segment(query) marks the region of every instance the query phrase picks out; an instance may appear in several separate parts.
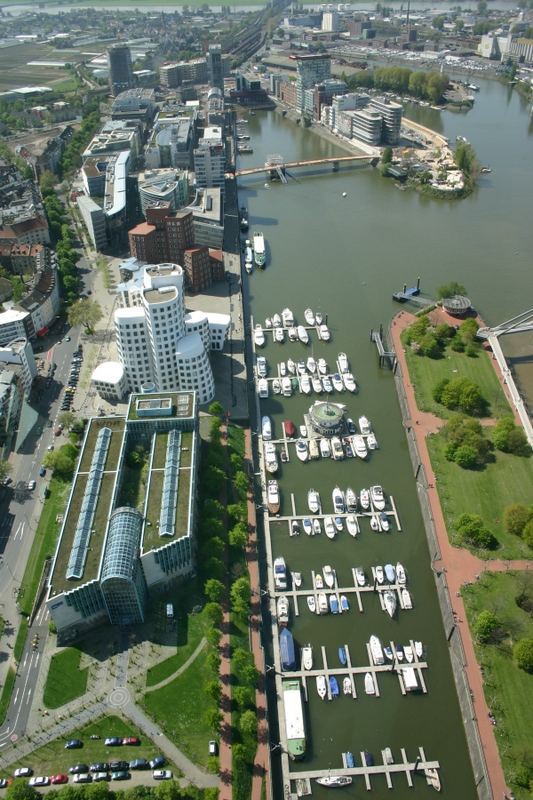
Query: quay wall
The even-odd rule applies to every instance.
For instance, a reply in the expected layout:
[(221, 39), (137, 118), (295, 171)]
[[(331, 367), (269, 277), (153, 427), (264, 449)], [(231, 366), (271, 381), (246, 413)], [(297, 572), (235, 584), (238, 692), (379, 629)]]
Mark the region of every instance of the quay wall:
[[(471, 691), (465, 670), (466, 660), (460, 632), (454, 620), (451, 601), (445, 573), (437, 570), (432, 566), (445, 632), (449, 647), (451, 663), (477, 789), (479, 800), (494, 800), (489, 779), (484, 753), (477, 726)], [(434, 522), (427, 492), (428, 482), (419, 453), (415, 435), (412, 429), (407, 399), (404, 388), (402, 370), (397, 360), (394, 375), (394, 379), (416, 483), (428, 546), (432, 563), (440, 559), (440, 551)], [(389, 342), (393, 339), (389, 334)]]

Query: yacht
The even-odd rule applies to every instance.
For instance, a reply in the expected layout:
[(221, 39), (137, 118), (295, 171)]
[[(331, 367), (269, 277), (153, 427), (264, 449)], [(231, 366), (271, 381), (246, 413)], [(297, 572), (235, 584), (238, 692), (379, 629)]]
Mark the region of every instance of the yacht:
[(282, 595), (277, 598), (276, 606), (277, 620), (279, 626), (287, 626), (289, 619), (289, 602), (287, 596)]
[(316, 313), (315, 311), (315, 321), (316, 325), (320, 326), (323, 322), (323, 316), (322, 312), (317, 311)]
[(265, 378), (260, 378), (257, 384), (257, 391), (258, 395), (261, 399), (265, 399), (269, 397), (269, 391), (268, 380)]
[(370, 487), (370, 494), (373, 506), (379, 511), (382, 511), (385, 507), (385, 500), (383, 490), (380, 485), (375, 485)]
[(290, 397), (292, 394), (292, 383), (290, 377), (284, 377), (281, 382), (282, 394), (286, 397)]
[(381, 527), (384, 532), (388, 532), (390, 529), (390, 525), (389, 520), (387, 514), (383, 511), (381, 511), (379, 515), (379, 520)]
[(344, 527), (343, 521), (342, 517), (336, 515), (333, 519), (335, 527), (338, 532), (342, 532)]
[(274, 576), (275, 588), (278, 590), (287, 590), (287, 572), (285, 560), (281, 555), (274, 560), (273, 570), (274, 568)]
[(317, 393), (317, 394), (321, 394), (323, 390), (323, 388), (321, 380), (318, 376), (314, 375), (311, 378), (311, 380), (313, 391)]
[(326, 375), (322, 377), (322, 382), (323, 390), (327, 393), (331, 393), (333, 390), (333, 386), (330, 377)]
[(246, 238), (245, 247), (245, 268), (248, 273), (251, 273), (253, 269), (253, 252), (250, 240)]
[(420, 641), (414, 641), (414, 643), (415, 653), (418, 659), (422, 659), (424, 652), (424, 647), (422, 642)]
[(312, 460), (318, 459), (320, 457), (319, 446), (317, 440), (313, 438), (309, 440), (309, 455)]
[(275, 328), (274, 331), (274, 338), (275, 342), (279, 343), (283, 343), (285, 339), (284, 329), (280, 328)]
[(277, 453), (275, 446), (272, 442), (265, 442), (264, 449), (265, 462), (266, 468), (269, 473), (273, 473), (277, 472), (279, 466), (278, 462)]
[(325, 699), (327, 692), (327, 688), (326, 677), (323, 675), (317, 675), (316, 678), (316, 685), (318, 694), (321, 699)]
[(407, 581), (407, 577), (406, 572), (403, 566), (400, 562), (397, 562), (396, 567), (396, 580), (399, 585), (406, 585)]
[(346, 523), (347, 529), (350, 535), (354, 537), (359, 533), (359, 526), (357, 521), (357, 517), (353, 514), (349, 514), (346, 518)]
[(380, 640), (377, 636), (373, 635), (370, 638), (369, 643), (372, 659), (375, 665), (378, 666), (383, 665), (385, 661), (382, 646)]
[(337, 485), (332, 492), (332, 497), (334, 509), (336, 514), (343, 513), (345, 512), (345, 502), (344, 495), (340, 488)]
[(320, 590), (324, 588), (324, 583), (323, 578), (321, 574), (317, 572), (315, 575), (315, 588)]
[(260, 268), (264, 268), (266, 261), (266, 256), (264, 236), (261, 232), (257, 232), (259, 233), (254, 233), (253, 240), (254, 260), (256, 265)]
[(334, 460), (343, 460), (345, 455), (342, 443), (339, 437), (333, 436), (331, 442), (332, 456)]
[(321, 340), (325, 342), (326, 342), (330, 341), (331, 337), (331, 335), (329, 329), (326, 324), (321, 324), (319, 327), (318, 331), (318, 335)]
[(334, 373), (332, 377), (332, 381), (334, 389), (339, 392), (343, 392), (345, 388), (344, 383), (339, 373)]
[(315, 315), (311, 308), (306, 308), (304, 312), (304, 317), (305, 321), (308, 326), (314, 327), (316, 323), (315, 316)]
[(374, 568), (375, 577), (377, 582), (380, 585), (384, 583), (384, 571), (382, 566), (379, 565)]
[(380, 530), (379, 523), (377, 516), (373, 513), (371, 516), (370, 521), (370, 526), (372, 530), (372, 531), (377, 532)]
[(405, 656), (405, 658), (408, 663), (412, 663), (414, 659), (414, 655), (413, 648), (409, 645), (405, 645), (403, 648)]
[(266, 415), (262, 417), (262, 436), (265, 441), (271, 440), (272, 436), (272, 425), (270, 417)]
[(346, 488), (345, 496), (346, 506), (347, 512), (352, 513), (356, 512), (357, 508), (357, 496), (354, 490), (350, 487)]
[(294, 375), (296, 372), (296, 364), (290, 357), (287, 362), (287, 369), (290, 374)]
[(329, 594), (329, 604), (331, 613), (335, 615), (339, 613), (339, 602), (337, 596), (333, 594)]
[(357, 392), (357, 386), (353, 375), (349, 372), (342, 374), (342, 378), (345, 389), (353, 393)]
[(265, 327), (266, 329), (270, 329), (272, 326), (272, 320), (270, 317), (266, 317), (268, 318), (265, 318)]
[(329, 607), (328, 603), (327, 596), (323, 591), (318, 594), (318, 613), (322, 615), (329, 613)]
[(273, 394), (277, 395), (281, 394), (282, 388), (281, 382), (279, 378), (274, 378), (272, 381), (272, 390)]
[(326, 375), (328, 371), (328, 367), (327, 363), (324, 358), (319, 358), (317, 362), (318, 372), (322, 375)]
[(352, 435), (356, 433), (357, 431), (355, 424), (353, 420), (353, 419), (348, 417), (346, 420), (347, 429), (349, 434)]
[(282, 323), (282, 319), (278, 313), (275, 313), (272, 318), (272, 326), (276, 328), (281, 327)]
[(312, 374), (316, 373), (317, 367), (317, 365), (315, 360), (311, 355), (307, 360), (306, 364), (308, 372)]
[(320, 439), (319, 445), (320, 451), (320, 455), (324, 458), (330, 458), (332, 453), (330, 440), (324, 437)]
[(358, 421), (359, 423), (359, 430), (362, 435), (368, 435), (371, 431), (371, 426), (370, 422), (366, 416), (361, 416)]
[(361, 508), (365, 511), (370, 508), (370, 493), (368, 489), (364, 488), (360, 490), (359, 501)]
[(299, 426), (300, 437), (306, 439), (307, 437), (307, 429), (305, 425), (303, 424)]
[(340, 788), (352, 785), (353, 779), (351, 776), (343, 775), (333, 775), (329, 774), (315, 779), (316, 783), (322, 786), (329, 788)]
[(366, 576), (363, 568), (361, 567), (356, 567), (355, 570), (355, 575), (357, 583), (358, 586), (363, 587), (366, 585)]
[(349, 370), (349, 364), (348, 359), (346, 353), (342, 352), (338, 354), (338, 361), (339, 371), (342, 373), (347, 373)]
[(294, 326), (294, 318), (293, 313), (290, 308), (283, 309), (281, 314), (283, 326), (287, 328)]
[(308, 517), (304, 517), (302, 521), (302, 526), (304, 531), (307, 535), (311, 535), (312, 533), (312, 522), (310, 518)]
[(296, 342), (298, 339), (298, 331), (296, 327), (292, 326), (288, 328), (288, 337), (291, 342)]
[(413, 608), (412, 599), (409, 591), (404, 587), (403, 587), (400, 592), (402, 604), (404, 609), (409, 610)]
[(439, 774), (437, 769), (435, 768), (426, 767), (424, 771), (426, 778), (427, 784), (434, 789), (439, 792), (441, 791), (441, 783)]
[(318, 492), (311, 488), (308, 492), (308, 505), (310, 512), (314, 514), (319, 513), (320, 509), (320, 496)]
[(366, 459), (368, 452), (365, 441), (363, 436), (359, 434), (355, 434), (352, 438), (353, 450), (356, 456), (362, 459)]
[(295, 572), (291, 572), (291, 575), (294, 587), (299, 588), (301, 587), (302, 583), (302, 573), (297, 571), (293, 571)]
[(302, 648), (301, 657), (301, 662), (304, 670), (311, 670), (313, 666), (313, 651), (310, 643)]
[(403, 647), (401, 645), (397, 644), (396, 646), (395, 644), (395, 652), (396, 658), (399, 663), (403, 662), (405, 656)]
[(307, 603), (308, 607), (311, 612), (312, 613), (316, 613), (316, 604), (315, 597), (312, 595), (308, 595), (306, 599), (307, 599)]
[(297, 334), (298, 338), (302, 343), (307, 345), (309, 342), (309, 336), (307, 331), (304, 326), (298, 324), (297, 329)]
[(296, 454), (299, 460), (305, 463), (309, 460), (309, 450), (308, 445), (306, 440), (302, 439), (298, 439), (296, 443)]
[(302, 360), (297, 362), (296, 366), (296, 370), (297, 374), (301, 376), (306, 375), (307, 369), (306, 371), (306, 366), (305, 362)]
[(266, 358), (263, 356), (258, 356), (256, 362), (257, 372), (260, 377), (266, 377), (268, 370)]
[(313, 535), (320, 535), (322, 532), (320, 520), (318, 518), (314, 518), (313, 521)]
[(263, 330), (261, 325), (258, 322), (255, 326), (253, 334), (254, 344), (258, 347), (263, 347), (265, 344), (265, 338)]
[(278, 482), (275, 480), (269, 480), (267, 487), (267, 507), (270, 513), (274, 514), (278, 514), (280, 509), (280, 496)]
[(324, 519), (324, 528), (326, 536), (331, 539), (335, 538), (336, 533), (335, 526), (333, 520), (331, 516), (326, 516)]
[[(292, 520), (290, 527), (290, 536), (299, 536), (301, 531), (300, 530), (300, 526), (297, 520)], [(299, 573), (294, 573), (297, 574), (301, 574)]]
[(333, 588), (335, 583), (335, 570), (329, 565), (325, 565), (322, 570), (325, 583), (328, 588)]
[(346, 695), (351, 695), (352, 693), (352, 686), (350, 677), (347, 676), (343, 678), (343, 694)]
[(375, 695), (375, 686), (372, 674), (373, 673), (367, 672), (364, 678), (364, 683), (365, 693), (368, 695)]
[(378, 448), (378, 444), (377, 439), (374, 433), (372, 431), (367, 437), (367, 446), (369, 450), (374, 450)]
[(391, 618), (393, 617), (396, 611), (397, 603), (397, 597), (395, 593), (391, 591), (386, 591), (383, 595), (384, 608)]
[(308, 375), (300, 375), (300, 386), (302, 393), (306, 394), (306, 395), (310, 394), (312, 390), (311, 383), (310, 379)]

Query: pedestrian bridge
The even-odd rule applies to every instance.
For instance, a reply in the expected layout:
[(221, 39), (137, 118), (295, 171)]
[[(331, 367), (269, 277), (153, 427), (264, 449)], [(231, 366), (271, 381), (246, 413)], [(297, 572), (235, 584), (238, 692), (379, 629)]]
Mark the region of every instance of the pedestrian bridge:
[(370, 163), (379, 159), (374, 155), (360, 155), (331, 157), (308, 160), (293, 161), (285, 162), (281, 156), (275, 156), (268, 159), (263, 166), (240, 169), (235, 172), (235, 177), (240, 177), (268, 172), (271, 176), (278, 177), (284, 182), (281, 176), (285, 176), (285, 171), (304, 167), (326, 165), (331, 164), (335, 169), (344, 164), (362, 162), (366, 162)]

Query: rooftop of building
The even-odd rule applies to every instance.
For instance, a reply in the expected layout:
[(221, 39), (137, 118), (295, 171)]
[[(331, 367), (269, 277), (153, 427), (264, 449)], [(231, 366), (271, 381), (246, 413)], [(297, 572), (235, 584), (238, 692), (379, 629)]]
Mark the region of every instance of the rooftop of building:
[(222, 222), (221, 215), (222, 208), (221, 191), (217, 186), (203, 189), (197, 189), (194, 200), (188, 208), (193, 214), (194, 219), (199, 219), (219, 224)]
[(175, 299), (178, 293), (176, 287), (172, 286), (167, 286), (154, 289), (144, 289), (144, 297), (147, 303), (154, 305), (170, 302)]

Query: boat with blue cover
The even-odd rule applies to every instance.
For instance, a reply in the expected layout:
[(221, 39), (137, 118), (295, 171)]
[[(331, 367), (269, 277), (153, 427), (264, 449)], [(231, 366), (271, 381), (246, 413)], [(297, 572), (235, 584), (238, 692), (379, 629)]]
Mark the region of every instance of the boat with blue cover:
[(297, 665), (295, 652), (294, 641), (292, 634), (287, 628), (283, 628), (280, 633), (279, 637), (280, 645), (280, 649), (281, 667), (283, 671), (291, 671), (295, 669)]
[(335, 698), (339, 696), (339, 688), (337, 680), (335, 676), (329, 676), (329, 683), (330, 691), (332, 698)]

